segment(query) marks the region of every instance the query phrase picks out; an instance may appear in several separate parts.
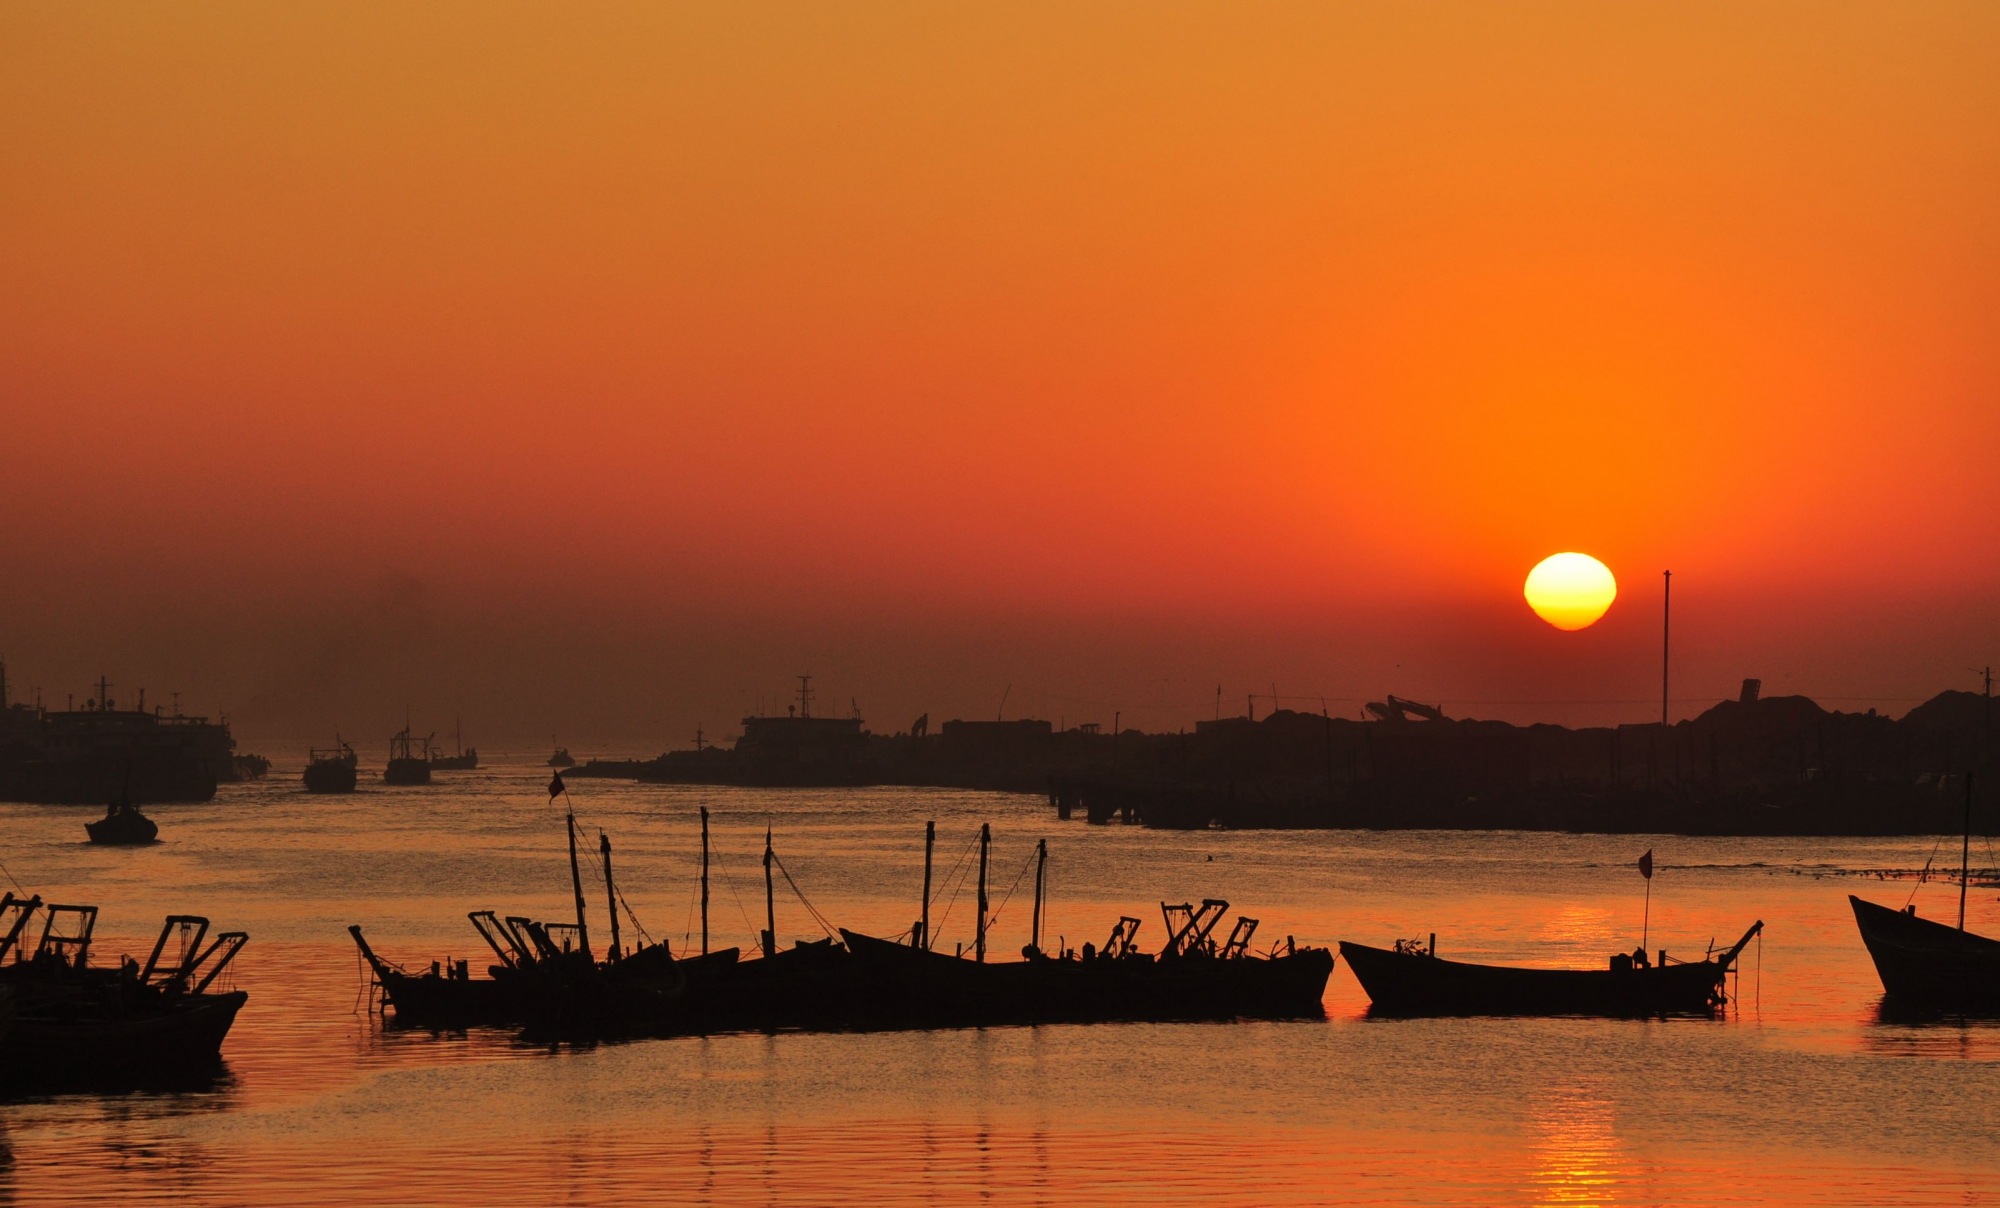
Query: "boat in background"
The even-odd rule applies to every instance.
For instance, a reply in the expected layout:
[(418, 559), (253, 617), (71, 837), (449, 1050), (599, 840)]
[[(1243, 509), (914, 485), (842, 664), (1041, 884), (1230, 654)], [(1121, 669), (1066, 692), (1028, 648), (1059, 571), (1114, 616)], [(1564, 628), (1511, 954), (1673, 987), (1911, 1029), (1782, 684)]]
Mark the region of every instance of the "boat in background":
[(309, 760), (303, 774), (303, 780), (306, 790), (313, 793), (346, 793), (355, 791), (357, 783), (358, 756), (351, 746), (337, 737), (335, 749), (313, 749), (309, 750)]
[(431, 763), (429, 757), (429, 740), (416, 740), (408, 723), (392, 739), (389, 758), (383, 774), (383, 782), (394, 785), (426, 785), (431, 781)]
[(103, 818), (85, 824), (90, 843), (101, 845), (142, 845), (157, 841), (158, 826), (128, 801), (121, 800), (109, 806)]
[(565, 747), (557, 746), (547, 761), (547, 766), (560, 769), (574, 766), (576, 762)]
[(1966, 895), (1969, 884), (1969, 841), (1972, 828), (1973, 778), (1969, 773), (1964, 776), (1965, 812), (1957, 927), (1917, 916), (1913, 903), (1899, 911), (1850, 895), (1849, 900), (1863, 941), (1872, 958), (1891, 1008), (1920, 1013), (2000, 1014), (2000, 942), (1965, 930)]
[(1731, 947), (1697, 961), (1675, 962), (1662, 948), (1657, 962), (1644, 961), (1644, 954), (1616, 954), (1599, 970), (1545, 969), (1455, 962), (1436, 957), (1434, 936), (1428, 948), (1419, 942), (1403, 941), (1390, 950), (1342, 941), (1339, 953), (1371, 999), (1371, 1012), (1387, 1015), (1557, 1015), (1640, 1016), (1708, 1014), (1727, 1002), (1723, 983), (1746, 945), (1762, 931), (1760, 919)]
[(473, 770), (478, 768), (478, 754), (476, 748), (465, 748), (462, 744), (462, 736), (458, 725), (455, 721), (454, 731), (455, 751), (454, 755), (445, 755), (440, 749), (432, 748), (429, 752), (429, 760), (432, 770)]

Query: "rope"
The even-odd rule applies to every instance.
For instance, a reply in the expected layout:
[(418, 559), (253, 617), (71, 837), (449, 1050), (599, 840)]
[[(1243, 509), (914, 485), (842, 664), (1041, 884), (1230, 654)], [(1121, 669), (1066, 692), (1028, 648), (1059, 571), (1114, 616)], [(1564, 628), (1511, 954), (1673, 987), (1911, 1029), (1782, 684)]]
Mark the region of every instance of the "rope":
[(1006, 906), (1024, 878), (1029, 866), (1034, 860), (1037, 853), (1031, 852), (1001, 903), (990, 914), (987, 921), (987, 926), (989, 930), (997, 923)]
[(0, 873), (4, 873), (8, 880), (23, 897), (29, 896), (24, 887), (13, 876), (6, 868), (4, 863), (0, 863)]
[(838, 938), (832, 925), (812, 904), (794, 880), (780, 858), (773, 852), (771, 856), (773, 864), (783, 875), (788, 884), (812, 917), (829, 938)]
[(1905, 910), (1914, 901), (1917, 891), (1926, 881), (1936, 855), (1945, 837), (1940, 834), (1930, 855), (1927, 859), (1925, 864), (1905, 903)]
[[(935, 934), (942, 932), (945, 923), (949, 918), (951, 911), (963, 889), (965, 878), (971, 871), (962, 852), (959, 862), (953, 866), (956, 873), (961, 866), (966, 870), (959, 874), (959, 878), (945, 909), (933, 930), (932, 944), (933, 948)], [(944, 886), (940, 885), (938, 896), (942, 896)], [(971, 844), (977, 844), (976, 835)]]
[[(719, 874), (732, 899), (738, 907), (746, 928), (754, 936), (759, 935), (759, 930), (751, 919), (734, 886), (734, 882), (724, 865), (720, 849), (712, 846), (711, 855), (715, 873)], [(760, 947), (761, 940), (752, 943), (749, 947)]]

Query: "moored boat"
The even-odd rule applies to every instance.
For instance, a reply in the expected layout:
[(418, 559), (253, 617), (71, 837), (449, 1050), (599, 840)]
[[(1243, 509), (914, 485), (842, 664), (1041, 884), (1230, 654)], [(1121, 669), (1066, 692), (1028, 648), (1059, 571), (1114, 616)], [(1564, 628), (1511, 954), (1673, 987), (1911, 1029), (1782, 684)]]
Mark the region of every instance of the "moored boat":
[(1373, 1012), (1388, 1015), (1569, 1015), (1640, 1016), (1711, 1013), (1725, 1002), (1724, 979), (1745, 947), (1763, 929), (1761, 920), (1753, 924), (1735, 945), (1696, 961), (1674, 962), (1663, 949), (1657, 962), (1640, 963), (1630, 954), (1614, 954), (1603, 969), (1549, 969), (1456, 962), (1437, 957), (1434, 949), (1408, 942), (1386, 949), (1342, 941), (1339, 953), (1369, 996)]
[(1960, 901), (1957, 927), (1917, 916), (1913, 903), (1899, 911), (1850, 895), (1849, 899), (1861, 937), (1873, 960), (1890, 1007), (1913, 1012), (1946, 1012), (1981, 1015), (2000, 1014), (2000, 942), (1965, 930), (1966, 895), (1969, 884), (1969, 841), (1972, 828), (1973, 794), (1972, 776), (1965, 776), (1965, 819), (1960, 876)]
[(389, 758), (384, 770), (383, 779), (386, 784), (406, 786), (430, 784), (431, 777), (428, 740), (416, 740), (408, 724), (392, 738)]

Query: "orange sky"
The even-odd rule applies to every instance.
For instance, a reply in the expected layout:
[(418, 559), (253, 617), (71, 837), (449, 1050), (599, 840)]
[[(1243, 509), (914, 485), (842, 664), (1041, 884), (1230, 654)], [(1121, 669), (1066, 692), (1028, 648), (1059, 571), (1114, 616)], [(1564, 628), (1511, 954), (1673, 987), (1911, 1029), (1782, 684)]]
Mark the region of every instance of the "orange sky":
[[(161, 7), (12, 6), (0, 12), (0, 572), (0, 644), (21, 686), (67, 692), (101, 669), (233, 711), (250, 730), (365, 729), (406, 703), (505, 733), (671, 737), (781, 695), (791, 671), (814, 671), (888, 729), (919, 713), (1024, 712), (1173, 726), (1247, 692), (1438, 697), (1488, 715), (1578, 720), (1644, 716), (1657, 684), (1657, 570), (1671, 565), (1687, 619), (1675, 669), (1694, 707), (1756, 673), (1775, 687), (1900, 708), (1999, 657), (2000, 12), (1988, 6), (1323, 6), (278, 6)], [(1544, 554), (1574, 547), (1604, 558), (1626, 590), (1597, 630), (1556, 635), (1519, 603), (1520, 578)]]

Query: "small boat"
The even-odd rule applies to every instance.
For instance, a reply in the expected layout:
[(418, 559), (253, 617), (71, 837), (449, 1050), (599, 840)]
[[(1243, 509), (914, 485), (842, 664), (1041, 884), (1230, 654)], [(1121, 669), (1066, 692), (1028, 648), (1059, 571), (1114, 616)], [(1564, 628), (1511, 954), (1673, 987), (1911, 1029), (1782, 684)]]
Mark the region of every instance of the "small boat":
[(357, 784), (358, 757), (354, 750), (337, 736), (335, 749), (310, 749), (308, 763), (302, 776), (306, 791), (314, 793), (342, 793), (353, 792)]
[(121, 801), (111, 805), (102, 819), (85, 824), (90, 843), (102, 845), (142, 845), (157, 841), (158, 826), (128, 801)]
[(1613, 955), (1604, 970), (1544, 969), (1464, 963), (1443, 959), (1417, 942), (1402, 942), (1390, 950), (1342, 941), (1339, 953), (1369, 996), (1374, 1012), (1386, 1015), (1563, 1015), (1642, 1016), (1710, 1013), (1725, 1002), (1724, 979), (1749, 941), (1761, 932), (1762, 920), (1754, 923), (1734, 946), (1696, 961), (1673, 962), (1662, 949), (1658, 963), (1640, 963), (1630, 954)]
[[(220, 1049), (248, 993), (212, 988), (249, 938), (245, 932), (223, 932), (208, 941), (209, 920), (196, 915), (169, 915), (144, 966), (128, 958), (116, 969), (92, 967), (88, 960), (97, 907), (41, 903), (39, 896), (22, 899), (9, 892), (0, 901), (0, 985), (13, 1009), (0, 1055), (0, 1085), (11, 1089), (78, 1086), (106, 1089), (127, 1089), (211, 1074), (220, 1069)], [(40, 912), (46, 921), (32, 954), (22, 940), (28, 924)]]
[(429, 753), (429, 760), (432, 770), (474, 770), (478, 768), (478, 754), (476, 748), (465, 748), (462, 744), (462, 738), (456, 723), (454, 730), (455, 754), (445, 755), (440, 749), (432, 748)]
[(382, 777), (386, 784), (410, 786), (430, 784), (432, 767), (429, 757), (429, 740), (415, 740), (408, 724), (392, 738), (389, 758)]
[(565, 747), (557, 746), (547, 761), (547, 766), (554, 768), (565, 768), (574, 766), (576, 762)]
[(1965, 930), (1965, 904), (1969, 875), (1969, 844), (1972, 826), (1973, 791), (1971, 775), (1965, 778), (1965, 824), (1963, 838), (1958, 926), (1918, 917), (1913, 904), (1899, 911), (1849, 895), (1858, 928), (1874, 963), (1890, 1007), (1917, 1013), (1945, 1012), (1981, 1015), (2000, 1014), (2000, 942)]

